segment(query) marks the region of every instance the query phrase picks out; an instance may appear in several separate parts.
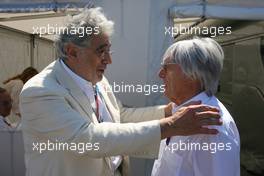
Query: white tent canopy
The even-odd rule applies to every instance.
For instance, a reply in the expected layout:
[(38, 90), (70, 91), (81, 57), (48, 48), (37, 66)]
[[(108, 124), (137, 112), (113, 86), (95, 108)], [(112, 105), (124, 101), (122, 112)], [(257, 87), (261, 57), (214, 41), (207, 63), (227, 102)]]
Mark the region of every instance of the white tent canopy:
[(262, 0), (206, 0), (177, 0), (174, 6), (169, 9), (169, 13), (170, 17), (175, 18), (203, 17), (209, 19), (209, 18), (222, 19), (245, 20), (264, 20), (264, 1)]
[[(192, 25), (199, 21), (201, 17), (223, 19), (260, 20), (264, 20), (264, 0), (170, 0), (160, 1), (146, 0), (142, 1), (120, 0), (46, 0), (0, 0), (0, 12), (5, 12), (0, 14), (0, 25), (19, 30), (30, 34), (34, 33), (33, 27), (59, 26), (64, 26), (65, 15), (78, 13), (78, 10), (73, 7), (81, 8), (86, 4), (103, 7), (108, 17), (115, 22), (115, 32), (112, 38), (113, 44), (113, 49), (118, 52), (114, 52), (114, 57), (127, 73), (134, 73), (132, 74), (120, 74), (118, 65), (110, 67), (111, 76), (108, 77), (119, 81), (128, 80), (136, 82), (139, 77), (145, 82), (150, 85), (155, 84), (160, 81), (157, 75), (157, 71), (160, 67), (161, 57), (168, 47), (174, 40), (174, 36), (167, 34), (165, 28), (173, 27), (178, 24), (187, 27)], [(142, 102), (146, 102), (147, 105), (160, 104), (161, 94), (155, 94), (145, 98), (142, 96), (137, 98)], [(53, 40), (55, 35), (45, 34), (41, 36)], [(131, 101), (137, 97), (128, 95)], [(139, 71), (135, 72), (132, 68), (138, 68)]]
[(90, 3), (92, 1), (90, 0), (32, 0), (1, 0), (0, 3), (0, 12), (18, 13), (23, 12), (37, 12), (50, 11), (54, 11), (63, 10), (69, 8), (78, 8), (83, 7)]

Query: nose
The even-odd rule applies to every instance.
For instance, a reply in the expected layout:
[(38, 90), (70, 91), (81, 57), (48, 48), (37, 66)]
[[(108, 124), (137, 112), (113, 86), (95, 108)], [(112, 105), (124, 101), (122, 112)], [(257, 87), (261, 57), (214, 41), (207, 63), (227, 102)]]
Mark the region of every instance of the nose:
[(158, 73), (158, 74), (161, 79), (165, 78), (165, 70), (162, 68), (161, 67)]
[(112, 64), (112, 59), (111, 54), (107, 53), (109, 54), (106, 54), (103, 60), (102, 60), (104, 64)]

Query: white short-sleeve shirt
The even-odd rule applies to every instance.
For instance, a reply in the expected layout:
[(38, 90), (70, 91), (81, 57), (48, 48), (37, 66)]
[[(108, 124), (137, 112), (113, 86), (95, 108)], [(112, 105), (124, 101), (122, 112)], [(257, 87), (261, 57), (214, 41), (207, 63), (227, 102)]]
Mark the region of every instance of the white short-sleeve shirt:
[[(210, 128), (218, 129), (219, 133), (216, 135), (203, 135), (181, 136), (177, 136), (171, 137), (169, 144), (166, 144), (166, 140), (162, 140), (160, 149), (159, 158), (155, 161), (152, 172), (152, 176), (226, 176), (240, 176), (240, 140), (238, 131), (235, 123), (231, 115), (220, 101), (215, 96), (209, 97), (203, 92), (202, 92), (185, 103), (192, 101), (201, 100), (203, 104), (215, 106), (220, 109), (221, 118), (223, 122), (223, 126), (211, 126)], [(182, 105), (178, 106), (174, 105), (172, 113), (176, 112)]]

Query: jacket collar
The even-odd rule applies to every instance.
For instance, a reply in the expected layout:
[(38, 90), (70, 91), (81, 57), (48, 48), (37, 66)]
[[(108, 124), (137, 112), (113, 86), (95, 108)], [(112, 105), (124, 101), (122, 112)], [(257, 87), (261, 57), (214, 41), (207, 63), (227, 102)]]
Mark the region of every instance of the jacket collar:
[[(86, 96), (76, 83), (66, 71), (63, 67), (59, 59), (55, 61), (54, 69), (55, 71), (56, 78), (61, 85), (68, 90), (71, 95), (85, 112), (86, 112), (87, 116), (90, 118), (93, 123), (98, 123), (97, 118), (95, 114), (92, 109), (91, 104)], [(114, 170), (113, 169), (111, 165), (111, 159), (108, 157), (103, 158), (110, 169), (110, 170)]]
[[(55, 61), (54, 69), (55, 67), (55, 74), (58, 81), (61, 85), (67, 89), (72, 96), (79, 104), (82, 108), (87, 114), (90, 119), (95, 123), (98, 123), (97, 118), (93, 110), (90, 102), (84, 93), (81, 89), (63, 67), (63, 66), (59, 59)], [(115, 107), (110, 99), (112, 97), (111, 93), (106, 91), (111, 91), (105, 86), (109, 86), (109, 84), (104, 82), (107, 82), (105, 76), (102, 81), (98, 83), (100, 90), (101, 95), (104, 100), (108, 110), (110, 113), (113, 120), (113, 122), (120, 122), (119, 112), (118, 107)], [(91, 116), (92, 113), (92, 118)]]
[[(72, 96), (80, 106), (86, 113), (89, 118), (90, 118), (92, 122), (97, 123), (98, 123), (96, 116), (93, 111), (91, 105), (91, 104), (86, 96), (80, 88), (67, 72), (66, 72), (58, 58), (58, 60), (54, 62), (56, 63), (55, 64), (54, 67), (56, 78), (61, 85), (63, 85), (63, 87), (67, 89)], [(91, 115), (92, 113), (92, 117)]]

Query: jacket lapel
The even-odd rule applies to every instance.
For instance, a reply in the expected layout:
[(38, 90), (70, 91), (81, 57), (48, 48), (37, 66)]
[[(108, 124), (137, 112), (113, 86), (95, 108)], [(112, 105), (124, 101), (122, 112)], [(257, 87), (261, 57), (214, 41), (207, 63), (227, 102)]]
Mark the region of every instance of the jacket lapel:
[(96, 116), (93, 111), (91, 105), (91, 104), (86, 96), (74, 81), (67, 73), (62, 66), (62, 65), (58, 59), (56, 62), (55, 60), (55, 65), (54, 65), (56, 72), (55, 72), (57, 80), (59, 81), (61, 85), (67, 89), (72, 97), (77, 101), (80, 106), (91, 120), (92, 122), (97, 123), (98, 123)]
[[(58, 59), (56, 62), (55, 60), (55, 66), (57, 80), (68, 90), (70, 94), (76, 101), (80, 106), (86, 113), (93, 123), (98, 123), (97, 117), (92, 109), (91, 104), (86, 96), (82, 91), (77, 85), (71, 77), (67, 73), (62, 66), (62, 65)], [(116, 109), (108, 106), (112, 105), (111, 104), (110, 100), (108, 99), (106, 94), (104, 93), (102, 93), (102, 95), (107, 105), (107, 107), (113, 118), (113, 120), (115, 116), (113, 111)], [(113, 170), (110, 157), (105, 157), (104, 159), (109, 168), (113, 171)]]
[(98, 84), (100, 85), (100, 93), (102, 96), (102, 97), (104, 100), (108, 110), (111, 115), (112, 118), (114, 122), (119, 123), (120, 123), (120, 117), (119, 113), (120, 114), (118, 109), (116, 109), (116, 108), (113, 104), (109, 97), (109, 96), (105, 90), (104, 91), (103, 86), (102, 84)]
[(97, 117), (96, 116), (93, 110), (92, 109), (90, 101), (88, 99), (84, 93), (80, 90), (69, 90), (69, 92), (71, 95), (85, 112), (86, 112), (87, 116), (93, 121), (91, 122), (98, 123)]

